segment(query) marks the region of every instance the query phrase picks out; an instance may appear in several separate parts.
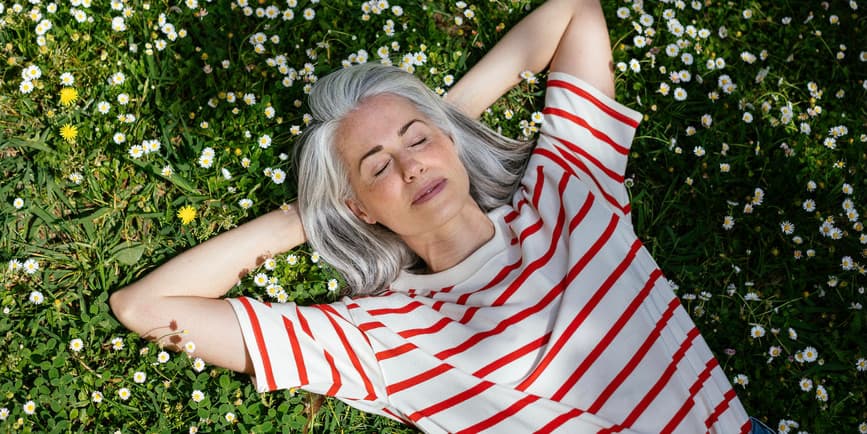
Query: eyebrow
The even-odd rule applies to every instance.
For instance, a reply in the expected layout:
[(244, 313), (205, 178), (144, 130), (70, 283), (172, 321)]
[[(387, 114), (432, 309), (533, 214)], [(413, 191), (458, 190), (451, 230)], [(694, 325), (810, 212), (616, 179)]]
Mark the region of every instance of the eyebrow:
[[(365, 159), (379, 152), (384, 148), (380, 145), (376, 145), (366, 152), (360, 159), (358, 165), (360, 171), (361, 165)], [(400, 137), (404, 136), (410, 127), (413, 123), (418, 122), (425, 123), (420, 119), (415, 118), (409, 121), (405, 124), (398, 130), (397, 135)]]

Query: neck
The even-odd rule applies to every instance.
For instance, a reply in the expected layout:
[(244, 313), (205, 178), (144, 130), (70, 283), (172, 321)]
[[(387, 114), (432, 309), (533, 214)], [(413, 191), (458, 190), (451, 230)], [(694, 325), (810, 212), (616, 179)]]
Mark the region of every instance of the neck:
[(411, 249), (422, 258), (427, 266), (428, 272), (434, 273), (448, 269), (459, 263), (469, 256), (494, 236), (494, 228), (493, 224), (484, 212), (472, 201), (472, 205), (465, 206), (461, 213), (442, 226), (432, 231), (413, 236), (404, 237), (404, 240)]

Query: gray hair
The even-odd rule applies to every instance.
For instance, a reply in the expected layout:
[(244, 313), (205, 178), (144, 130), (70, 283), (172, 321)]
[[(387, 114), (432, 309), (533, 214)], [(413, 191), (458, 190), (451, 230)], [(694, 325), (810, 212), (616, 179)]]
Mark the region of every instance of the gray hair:
[(298, 177), (298, 208), (308, 242), (331, 265), (341, 273), (351, 294), (369, 294), (383, 291), (402, 271), (419, 263), (419, 257), (409, 249), (399, 236), (381, 224), (367, 224), (354, 215), (346, 204), (346, 200), (354, 197), (346, 170), (337, 152), (335, 141), (340, 122), (365, 99), (379, 94), (390, 94), (402, 97), (411, 102), (454, 142), (459, 156), (468, 173), (471, 195), (485, 213), (510, 201), (522, 176), (533, 143), (509, 139), (467, 116), (458, 109), (444, 101), (415, 76), (395, 67), (372, 63), (353, 66), (331, 73), (316, 82), (307, 100), (315, 123), (305, 131), (301, 144), (296, 149), (295, 161)]

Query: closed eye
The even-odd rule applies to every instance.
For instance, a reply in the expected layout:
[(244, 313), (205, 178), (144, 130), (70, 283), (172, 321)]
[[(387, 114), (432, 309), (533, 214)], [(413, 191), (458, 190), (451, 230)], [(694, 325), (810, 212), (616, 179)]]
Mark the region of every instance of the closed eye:
[(375, 177), (381, 175), (387, 168), (389, 166), (390, 160), (388, 160), (381, 168), (374, 173), (374, 175)]
[(419, 140), (415, 142), (410, 146), (413, 147), (414, 147), (422, 144), (426, 142), (428, 138), (424, 137)]

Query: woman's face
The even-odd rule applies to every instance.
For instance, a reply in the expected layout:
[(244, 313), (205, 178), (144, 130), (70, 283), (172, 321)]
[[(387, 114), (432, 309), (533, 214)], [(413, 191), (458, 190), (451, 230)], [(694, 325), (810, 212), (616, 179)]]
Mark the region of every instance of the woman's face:
[(458, 215), (463, 206), (477, 206), (469, 194), (469, 183), (466, 171), (457, 154), (453, 141), (411, 103), (404, 98), (390, 94), (381, 94), (365, 100), (341, 122), (337, 132), (337, 150), (346, 168), (355, 197), (347, 201), (347, 205), (361, 219), (369, 224), (380, 223), (403, 237), (419, 235), (434, 230)]

